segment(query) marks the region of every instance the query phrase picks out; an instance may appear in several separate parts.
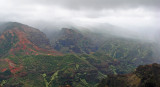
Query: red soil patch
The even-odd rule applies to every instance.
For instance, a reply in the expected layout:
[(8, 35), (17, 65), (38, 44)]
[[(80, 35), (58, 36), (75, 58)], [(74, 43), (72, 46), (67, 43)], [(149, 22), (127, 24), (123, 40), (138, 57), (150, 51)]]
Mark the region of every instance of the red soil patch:
[(0, 71), (3, 72), (4, 72), (8, 69), (6, 68), (5, 68)]
[(5, 39), (5, 37), (6, 36), (2, 35), (1, 34), (0, 39)]
[[(14, 73), (21, 71), (23, 67), (22, 65), (17, 66), (14, 62), (9, 59), (5, 58), (7, 59), (0, 59), (0, 61), (7, 62), (9, 66), (8, 69), (10, 70), (12, 74), (16, 74)], [(7, 68), (5, 68), (1, 70), (1, 72), (5, 72), (7, 69)]]
[(46, 55), (44, 54), (48, 55), (49, 54), (54, 56), (57, 55), (62, 55), (62, 54), (56, 51), (50, 50), (48, 50), (40, 48), (27, 39), (27, 34), (25, 32), (23, 32), (27, 29), (23, 29), (25, 30), (23, 31), (22, 31), (17, 28), (10, 30), (9, 32), (14, 35), (13, 33), (15, 33), (18, 37), (19, 41), (16, 43), (14, 48), (10, 49), (10, 53), (14, 55), (15, 53), (16, 52), (21, 50), (24, 51), (23, 54), (28, 55), (37, 55), (41, 54)]

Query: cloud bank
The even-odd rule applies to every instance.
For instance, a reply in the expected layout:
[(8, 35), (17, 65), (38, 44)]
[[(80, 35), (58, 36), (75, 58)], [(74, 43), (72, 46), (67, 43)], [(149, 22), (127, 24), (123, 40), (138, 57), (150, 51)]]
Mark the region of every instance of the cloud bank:
[(125, 28), (130, 29), (134, 31), (141, 30), (141, 31), (146, 30), (150, 31), (154, 29), (159, 29), (160, 27), (158, 23), (160, 22), (160, 13), (159, 6), (160, 0), (0, 0), (0, 15), (1, 13), (0, 20), (3, 21), (15, 21), (24, 23), (35, 26), (33, 24), (38, 21), (39, 22), (44, 21), (42, 22), (48, 23), (61, 24), (66, 23), (85, 26), (83, 25), (94, 25), (100, 23), (107, 23), (111, 24)]

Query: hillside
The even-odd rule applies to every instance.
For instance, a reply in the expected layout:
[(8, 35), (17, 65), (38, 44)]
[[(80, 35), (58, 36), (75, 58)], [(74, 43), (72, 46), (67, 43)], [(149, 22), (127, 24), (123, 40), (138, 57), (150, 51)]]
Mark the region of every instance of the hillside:
[(96, 47), (93, 41), (89, 38), (82, 34), (80, 31), (66, 28), (63, 28), (59, 33), (57, 40), (53, 43), (54, 49), (55, 49), (64, 53), (87, 53), (94, 52), (96, 51)]
[[(113, 67), (116, 67), (116, 70), (114, 70), (118, 73), (126, 73), (131, 70), (132, 70), (136, 67), (141, 64), (148, 64), (153, 63), (157, 61), (157, 59), (154, 54), (155, 46), (155, 44), (150, 42), (147, 42), (139, 40), (127, 38), (123, 38), (111, 35), (106, 35), (104, 36), (97, 33), (91, 32), (85, 33), (74, 29), (70, 29), (64, 28), (57, 35), (57, 40), (53, 43), (52, 44), (56, 50), (57, 50), (64, 53), (75, 53), (79, 54), (86, 53), (90, 55), (94, 55), (96, 58), (104, 61)], [(127, 69), (125, 70), (123, 70), (122, 67), (125, 68)]]
[[(63, 28), (62, 30), (58, 31), (55, 37), (49, 37), (49, 40), (44, 33), (37, 29), (20, 23), (14, 22), (10, 22), (0, 25), (0, 68), (0, 83), (4, 80), (6, 81), (4, 87), (38, 87), (42, 86), (43, 87), (47, 84), (52, 87), (66, 86), (79, 87), (95, 87), (102, 79), (107, 77), (107, 75), (113, 74), (115, 75), (120, 74), (124, 74), (133, 72), (135, 68), (139, 65), (143, 64), (149, 64), (153, 63), (157, 60), (156, 56), (154, 59), (154, 43), (141, 41), (140, 40), (125, 38), (109, 35), (104, 36), (98, 33), (89, 31), (87, 32), (81, 31), (74, 29)], [(54, 80), (49, 83), (47, 83), (51, 80)], [(54, 40), (51, 39), (54, 38)]]
[(47, 51), (52, 49), (51, 48), (49, 40), (47, 38), (44, 33), (43, 33), (37, 29), (30, 27), (29, 26), (14, 22), (9, 22), (11, 23), (6, 23), (3, 25), (1, 25), (0, 43), (0, 49), (1, 47), (0, 53), (0, 57), (12, 54), (13, 55), (17, 55), (15, 54), (20, 55), (18, 54), (27, 55), (31, 54), (34, 55), (38, 55), (39, 53), (41, 54), (46, 53), (50, 54), (48, 53), (53, 53), (53, 54), (57, 53), (57, 54), (59, 53), (53, 50), (54, 51)]
[(98, 86), (99, 87), (160, 87), (160, 82), (159, 84), (160, 78), (159, 80), (160, 76), (159, 74), (160, 72), (160, 65), (158, 64), (152, 64), (148, 65), (142, 65), (137, 68), (136, 71), (132, 72), (134, 73), (123, 75), (109, 75), (105, 80), (104, 78)]

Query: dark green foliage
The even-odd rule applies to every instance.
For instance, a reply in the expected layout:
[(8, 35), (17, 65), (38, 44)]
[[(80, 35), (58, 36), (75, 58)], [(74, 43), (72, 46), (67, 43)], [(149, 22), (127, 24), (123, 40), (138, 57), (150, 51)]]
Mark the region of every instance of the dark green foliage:
[(6, 33), (4, 37), (6, 38), (0, 41), (0, 57), (1, 57), (7, 54), (8, 52), (14, 45), (18, 40), (17, 35), (16, 37), (15, 33), (13, 37), (12, 34), (8, 32), (7, 35)]
[(126, 79), (127, 80), (124, 76), (118, 76), (120, 77), (112, 76), (108, 76), (108, 78), (107, 79), (103, 79), (101, 82), (98, 86), (99, 87), (107, 87), (105, 86), (110, 87), (128, 87), (127, 83)]
[[(94, 85), (100, 81), (101, 80), (97, 78), (100, 77), (104, 77), (100, 74), (97, 74), (101, 72), (97, 71), (97, 68), (95, 67), (86, 60), (81, 58), (81, 57), (74, 55), (56, 56), (39, 55), (35, 56), (23, 56), (9, 57), (7, 58), (14, 59), (16, 62), (17, 60), (20, 62), (16, 64), (23, 64), (23, 66), (25, 66), (23, 70), (26, 72), (27, 72), (27, 76), (19, 78), (22, 81), (21, 85), (30, 84), (28, 85), (33, 85), (32, 83), (25, 83), (25, 81), (33, 81), (35, 82), (40, 80), (37, 78), (41, 78), (41, 85), (45, 85), (43, 84), (43, 80), (41, 74), (46, 73), (46, 79), (50, 77), (51, 77), (52, 74), (58, 70), (59, 70), (59, 72), (57, 80), (53, 81), (51, 84), (55, 85), (53, 86), (64, 85), (69, 85), (73, 86), (77, 85), (72, 83), (75, 83), (83, 85), (87, 85), (83, 83), (86, 81), (90, 85)], [(36, 87), (40, 84), (34, 84)], [(12, 84), (14, 83), (13, 81)], [(12, 83), (7, 83), (10, 84)], [(19, 61), (20, 59), (21, 61)], [(32, 78), (33, 77), (35, 78)]]
[(135, 73), (140, 79), (141, 77), (141, 82), (140, 87), (159, 87), (160, 85), (159, 81), (160, 83), (160, 65), (155, 63), (156, 64), (148, 65), (144, 66), (144, 64), (142, 67), (142, 65), (137, 68)]
[(142, 42), (137, 40), (133, 40), (118, 38), (113, 38), (106, 40), (106, 42), (101, 46), (97, 52), (98, 53), (92, 54), (97, 57), (98, 57), (103, 60), (107, 62), (108, 62), (108, 64), (113, 66), (117, 68), (113, 70), (117, 71), (116, 72), (121, 74), (130, 72), (139, 65), (142, 64), (147, 64), (155, 62), (152, 58), (154, 57), (153, 55), (153, 51), (154, 45), (151, 43)]
[(97, 50), (96, 49), (96, 48), (92, 42), (93, 42), (92, 40), (86, 37), (78, 31), (71, 29), (63, 28), (65, 29), (62, 29), (59, 35), (59, 36), (58, 40), (54, 43), (53, 44), (55, 49), (64, 53), (74, 52), (75, 53), (89, 53)]
[[(134, 49), (133, 49), (128, 46), (122, 44), (124, 43), (120, 43), (123, 45), (119, 46), (119, 49), (123, 49), (125, 46), (127, 50), (124, 51), (127, 52), (118, 57), (114, 57), (113, 54), (114, 54), (116, 50), (111, 52), (101, 52), (101, 50), (92, 54), (88, 54), (74, 55), (70, 54), (62, 56), (55, 56), (39, 55), (35, 56), (31, 55), (27, 56), (21, 56), (21, 55), (14, 57), (10, 57), (10, 59), (15, 60), (13, 61), (17, 62), (17, 60), (21, 60), (21, 64), (22, 62), (25, 67), (25, 70), (28, 74), (33, 73), (31, 74), (36, 74), (34, 81), (39, 81), (39, 84), (34, 84), (34, 86), (43, 85), (44, 85), (43, 80), (43, 79), (41, 76), (41, 74), (46, 73), (48, 79), (48, 81), (52, 74), (58, 70), (60, 70), (58, 77), (59, 78), (51, 83), (56, 87), (62, 85), (69, 85), (74, 86), (78, 85), (85, 86), (84, 84), (86, 81), (90, 87), (91, 85), (91, 87), (95, 85), (102, 79), (104, 78), (106, 74), (119, 74), (132, 72), (138, 64), (139, 63), (145, 64), (147, 62), (143, 61), (146, 59), (150, 59), (145, 55), (148, 55), (144, 53), (150, 51), (148, 47), (147, 49), (144, 47), (145, 50), (143, 50), (139, 53), (143, 53), (133, 56), (134, 55), (130, 56), (129, 55), (130, 52), (133, 52)], [(115, 77), (119, 83), (119, 84), (124, 82), (119, 82), (120, 79), (121, 81), (121, 78), (117, 78)], [(107, 50), (117, 49), (116, 45), (115, 47), (114, 45), (113, 48)], [(131, 46), (136, 47), (139, 45), (135, 45), (131, 44)], [(24, 82), (28, 79), (24, 78), (23, 78)], [(137, 52), (139, 51), (137, 50), (141, 48), (136, 48), (138, 49), (134, 51)], [(39, 78), (41, 78), (41, 80), (35, 80)], [(26, 83), (31, 85), (34, 83)], [(134, 58), (134, 57), (139, 57), (135, 59)], [(126, 54), (126, 56), (123, 55)], [(28, 77), (28, 76), (29, 75), (25, 76)], [(22, 84), (25, 85), (25, 83)], [(110, 54), (112, 55), (107, 55)], [(120, 54), (115, 54), (118, 55)]]
[(1, 81), (5, 80), (9, 78), (11, 74), (10, 70), (6, 70), (5, 72), (0, 72), (0, 81)]
[(138, 67), (134, 73), (123, 75), (113, 75), (115, 76), (109, 75), (105, 80), (104, 78), (98, 86), (99, 87), (121, 87), (119, 86), (124, 87), (160, 87), (160, 74), (159, 76), (160, 70), (160, 65), (158, 64), (152, 64), (148, 65), (142, 65)]

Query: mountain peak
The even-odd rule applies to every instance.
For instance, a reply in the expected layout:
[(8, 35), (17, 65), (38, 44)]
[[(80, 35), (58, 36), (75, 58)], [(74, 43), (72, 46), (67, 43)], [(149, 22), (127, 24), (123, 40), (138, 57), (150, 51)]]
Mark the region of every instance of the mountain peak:
[(24, 30), (24, 27), (29, 28), (29, 26), (21, 23), (15, 22), (7, 22), (1, 25), (0, 26), (0, 33), (10, 30), (16, 29), (20, 30)]
[(16, 25), (24, 25), (24, 24), (17, 22), (8, 22), (5, 24)]
[(92, 52), (96, 48), (92, 42), (92, 40), (84, 35), (79, 31), (75, 29), (62, 28), (62, 31), (61, 29), (59, 37), (54, 44), (54, 47), (55, 49), (64, 53), (68, 52), (75, 53), (88, 53)]
[[(47, 53), (54, 53), (49, 51), (53, 51), (51, 47), (50, 44), (49, 40), (44, 33), (39, 30), (23, 24), (15, 22), (9, 22), (1, 26), (0, 27), (1, 32), (0, 39), (0, 45), (5, 48), (3, 50), (7, 47), (5, 47), (6, 45), (4, 44), (9, 44), (10, 46), (9, 48), (8, 46), (5, 52), (7, 53), (8, 52), (12, 54), (14, 54), (18, 52), (19, 53), (25, 54), (24, 53), (28, 55), (28, 54)], [(22, 52), (19, 52), (20, 51)]]
[(66, 28), (62, 28), (61, 32), (59, 33), (63, 36), (61, 37), (73, 38), (73, 37), (76, 38), (82, 38), (83, 36), (78, 30)]
[(74, 29), (66, 28), (62, 28), (61, 32), (65, 34), (68, 34), (79, 33), (79, 31)]

